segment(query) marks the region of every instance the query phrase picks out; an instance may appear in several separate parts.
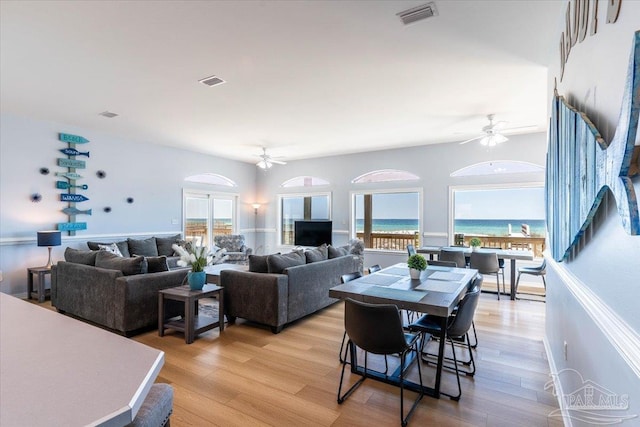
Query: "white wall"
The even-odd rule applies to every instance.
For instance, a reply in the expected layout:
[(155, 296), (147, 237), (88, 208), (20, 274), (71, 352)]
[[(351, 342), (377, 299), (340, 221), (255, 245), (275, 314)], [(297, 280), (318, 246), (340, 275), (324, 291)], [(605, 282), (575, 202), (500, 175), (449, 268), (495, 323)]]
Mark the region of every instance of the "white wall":
[[(81, 151), (90, 151), (90, 158), (77, 157), (86, 161), (87, 169), (77, 171), (85, 178), (77, 182), (90, 186), (86, 191), (77, 191), (91, 200), (75, 205), (80, 209), (92, 209), (92, 216), (78, 215), (76, 221), (87, 222), (87, 230), (80, 231), (73, 237), (63, 235), (63, 245), (53, 249), (54, 260), (62, 259), (65, 246), (86, 248), (86, 240), (116, 240), (130, 236), (145, 236), (182, 233), (182, 188), (208, 188), (217, 191), (239, 194), (239, 230), (246, 234), (250, 245), (254, 244), (254, 215), (251, 206), (255, 197), (255, 165), (137, 141), (131, 141), (63, 124), (35, 120), (3, 114), (0, 119), (0, 268), (3, 273), (0, 291), (12, 294), (26, 293), (27, 274), (26, 267), (45, 265), (47, 249), (35, 246), (36, 231), (54, 229), (59, 222), (67, 222), (68, 218), (61, 210), (68, 204), (59, 201), (60, 190), (56, 189), (54, 172), (67, 170), (56, 166), (56, 158), (66, 157), (56, 150), (68, 146), (57, 139), (58, 132), (80, 135), (90, 140), (87, 144), (76, 146)], [(228, 177), (238, 184), (237, 188), (184, 184), (184, 177), (205, 172), (215, 172)], [(38, 203), (30, 202), (31, 193), (41, 193), (42, 201)], [(106, 179), (97, 179), (96, 170), (104, 170), (107, 174)], [(40, 175), (39, 170), (42, 166), (51, 170), (50, 175)], [(126, 197), (134, 197), (134, 204), (127, 204)], [(107, 205), (113, 209), (109, 214), (102, 211)]]
[[(394, 189), (409, 188), (423, 188), (423, 244), (443, 245), (453, 240), (448, 237), (449, 186), (515, 183), (520, 182), (544, 182), (543, 173), (532, 173), (477, 177), (450, 177), (451, 173), (465, 166), (491, 160), (514, 160), (525, 161), (545, 166), (546, 133), (510, 136), (510, 141), (490, 149), (475, 143), (461, 145), (456, 143), (422, 146), (289, 162), (286, 166), (275, 166), (266, 172), (262, 172), (257, 194), (261, 204), (260, 222), (266, 230), (262, 253), (283, 249), (277, 247), (276, 223), (278, 214), (277, 194), (306, 192), (304, 188), (284, 189), (279, 186), (287, 180), (300, 175), (311, 175), (327, 179), (332, 184), (327, 187), (318, 187), (317, 191), (332, 191), (332, 218), (334, 225), (334, 245), (346, 244), (349, 238), (350, 216), (350, 192), (356, 190), (386, 188)], [(364, 173), (379, 169), (397, 169), (406, 170), (419, 176), (421, 180), (411, 182), (375, 184), (351, 184), (353, 179)], [(367, 251), (364, 265), (379, 264), (383, 266), (406, 260), (404, 254)]]
[[(571, 260), (561, 263), (551, 263), (548, 281), (546, 329), (551, 365), (558, 371), (567, 368), (578, 370), (585, 380), (592, 380), (615, 393), (629, 395), (629, 409), (620, 413), (640, 415), (640, 320), (637, 303), (640, 299), (640, 236), (630, 236), (623, 230), (613, 197), (608, 197), (594, 223)], [(599, 1), (598, 32), (572, 48), (565, 70), (564, 80), (560, 81), (559, 60), (550, 64), (549, 94), (553, 93), (554, 78), (558, 83), (558, 92), (581, 111), (585, 111), (608, 142), (612, 139), (617, 126), (631, 52), (633, 33), (640, 29), (640, 2), (623, 0), (618, 21), (613, 24), (606, 24), (607, 2)], [(561, 381), (562, 390), (566, 395), (582, 386), (575, 376), (562, 376)], [(636, 176), (634, 183), (636, 194), (640, 196), (640, 179)], [(637, 418), (622, 425), (640, 425)], [(567, 357), (564, 356), (564, 342), (567, 342)], [(573, 425), (583, 425), (574, 419)]]

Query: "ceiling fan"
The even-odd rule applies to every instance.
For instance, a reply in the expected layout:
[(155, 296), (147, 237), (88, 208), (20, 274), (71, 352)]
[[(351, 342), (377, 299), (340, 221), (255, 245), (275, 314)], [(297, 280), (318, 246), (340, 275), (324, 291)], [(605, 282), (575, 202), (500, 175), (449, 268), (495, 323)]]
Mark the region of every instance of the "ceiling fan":
[(508, 131), (527, 128), (533, 128), (536, 126), (527, 126), (505, 129), (506, 121), (499, 121), (494, 123), (494, 114), (489, 114), (487, 117), (490, 123), (482, 128), (483, 134), (479, 136), (463, 141), (459, 144), (465, 144), (476, 140), (480, 140), (480, 144), (485, 146), (492, 147), (503, 142), (508, 141), (508, 138), (501, 133), (501, 131)]
[(270, 168), (275, 164), (284, 165), (287, 163), (286, 162), (279, 160), (278, 160), (274, 157), (271, 156), (266, 153), (266, 148), (262, 147), (263, 152), (261, 155), (257, 155), (261, 160), (256, 163), (256, 166), (260, 167), (261, 169), (265, 169), (265, 170)]

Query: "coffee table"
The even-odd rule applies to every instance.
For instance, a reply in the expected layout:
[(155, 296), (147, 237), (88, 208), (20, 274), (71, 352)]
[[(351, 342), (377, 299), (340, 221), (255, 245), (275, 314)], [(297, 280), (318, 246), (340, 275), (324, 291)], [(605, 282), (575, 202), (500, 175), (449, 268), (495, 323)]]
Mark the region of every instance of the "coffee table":
[(222, 263), (205, 267), (204, 270), (206, 273), (206, 281), (207, 283), (219, 285), (220, 275), (221, 270), (229, 270), (248, 271), (248, 266), (243, 264)]
[[(163, 289), (159, 291), (159, 303), (158, 328), (159, 336), (164, 336), (165, 329), (172, 329), (184, 333), (186, 344), (192, 344), (196, 336), (218, 326), (221, 333), (224, 329), (224, 312), (222, 287), (215, 285), (205, 284), (202, 290), (191, 290), (188, 285), (172, 288)], [(218, 320), (207, 316), (202, 316), (198, 315), (198, 300), (202, 298), (217, 298), (219, 303), (218, 309), (219, 313)], [(165, 307), (165, 300), (184, 301), (184, 317), (180, 319), (164, 319)]]

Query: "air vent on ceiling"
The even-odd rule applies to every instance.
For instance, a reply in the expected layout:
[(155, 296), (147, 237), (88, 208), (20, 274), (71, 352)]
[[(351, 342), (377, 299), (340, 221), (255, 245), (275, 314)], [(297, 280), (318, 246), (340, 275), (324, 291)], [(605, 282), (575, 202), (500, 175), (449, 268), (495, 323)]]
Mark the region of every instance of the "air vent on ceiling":
[(436, 16), (439, 15), (434, 2), (430, 2), (395, 14), (400, 17), (404, 25), (408, 25), (420, 20)]
[(107, 118), (113, 118), (118, 116), (118, 114), (109, 111), (105, 111), (101, 113), (98, 114), (100, 115)]
[(216, 76), (211, 76), (200, 80), (198, 81), (208, 86), (214, 86), (219, 85), (224, 83), (226, 82), (222, 79)]

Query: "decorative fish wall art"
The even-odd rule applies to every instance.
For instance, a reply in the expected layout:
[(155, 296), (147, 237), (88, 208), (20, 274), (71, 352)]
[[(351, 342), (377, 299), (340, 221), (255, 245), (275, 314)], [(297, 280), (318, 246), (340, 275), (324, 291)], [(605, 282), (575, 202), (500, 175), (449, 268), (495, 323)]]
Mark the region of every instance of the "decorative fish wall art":
[(90, 157), (90, 153), (89, 151), (85, 152), (81, 152), (77, 150), (74, 148), (65, 148), (63, 149), (59, 149), (59, 151), (66, 155), (71, 156), (76, 156), (80, 155), (83, 156)]
[(631, 235), (640, 235), (640, 216), (636, 194), (629, 173), (638, 125), (640, 106), (640, 30), (634, 34), (634, 40), (618, 125), (611, 143), (607, 144), (597, 129), (584, 113), (578, 111), (566, 102), (564, 98), (555, 94), (552, 108), (547, 159), (546, 186), (547, 225), (552, 256), (557, 261), (565, 260), (576, 246), (584, 232), (593, 220), (607, 191), (612, 191), (624, 229)]
[(62, 209), (62, 213), (63, 212), (68, 215), (77, 215), (81, 214), (92, 215), (92, 211), (91, 209), (83, 210), (78, 209), (74, 207), (69, 207)]

